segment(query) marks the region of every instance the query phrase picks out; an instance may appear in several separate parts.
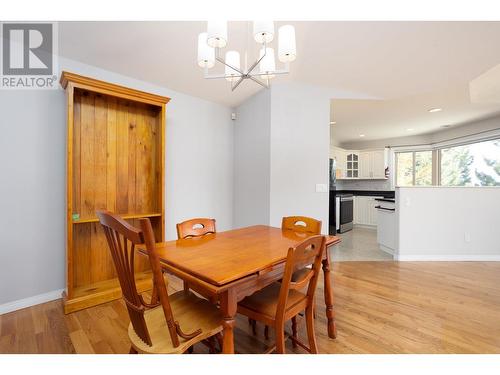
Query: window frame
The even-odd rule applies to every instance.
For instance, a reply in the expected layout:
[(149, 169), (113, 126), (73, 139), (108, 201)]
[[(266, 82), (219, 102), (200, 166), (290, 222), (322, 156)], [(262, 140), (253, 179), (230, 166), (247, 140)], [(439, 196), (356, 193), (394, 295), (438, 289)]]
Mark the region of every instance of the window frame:
[[(436, 186), (438, 176), (439, 176), (436, 172), (436, 159), (438, 154), (437, 149), (427, 148), (420, 148), (413, 150), (403, 150), (394, 152), (394, 180), (395, 186), (401, 186), (398, 183), (398, 164), (399, 154), (404, 153), (412, 153), (412, 185), (404, 185), (407, 186)], [(416, 173), (416, 153), (420, 152), (432, 152), (432, 170), (431, 185), (415, 185)]]

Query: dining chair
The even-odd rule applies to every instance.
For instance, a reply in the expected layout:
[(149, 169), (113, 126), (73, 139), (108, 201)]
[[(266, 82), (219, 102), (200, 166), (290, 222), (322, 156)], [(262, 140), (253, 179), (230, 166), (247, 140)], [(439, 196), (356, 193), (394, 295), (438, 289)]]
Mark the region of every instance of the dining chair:
[[(155, 248), (155, 240), (151, 224), (148, 218), (139, 219), (140, 229), (134, 227), (118, 216), (108, 211), (96, 211), (97, 215), (104, 230), (118, 276), (124, 299), (130, 318), (128, 333), (131, 344), (130, 353), (183, 353), (191, 348), (194, 344), (204, 341), (209, 347), (213, 348), (214, 336), (222, 331), (221, 323), (222, 319), (219, 309), (208, 301), (198, 297), (191, 293), (177, 292), (168, 296), (167, 287), (168, 283), (163, 276), (158, 255)], [(146, 301), (137, 291), (134, 274), (135, 251), (137, 245), (144, 245), (147, 250), (153, 277), (153, 291), (150, 303)]]
[[(307, 235), (313, 234), (314, 235), (321, 235), (321, 230), (322, 222), (313, 218), (308, 217), (304, 216), (291, 216), (287, 217), (282, 217), (282, 229), (289, 230)], [(307, 269), (300, 269), (295, 271), (292, 277), (292, 281), (300, 280), (307, 271)], [(256, 322), (250, 319), (249, 323), (252, 327), (253, 334), (256, 334)], [(269, 328), (266, 324), (264, 331), (264, 335), (267, 340), (269, 337)]]
[[(317, 235), (306, 239), (295, 247), (289, 248), (285, 265), (284, 275), (281, 282), (277, 282), (245, 298), (238, 303), (237, 312), (251, 319), (262, 322), (267, 326), (275, 327), (276, 344), (270, 348), (266, 353), (276, 350), (277, 353), (285, 353), (285, 338), (290, 338), (294, 344), (300, 346), (311, 353), (318, 353), (315, 335), (313, 311), (314, 297), (320, 271), (325, 243), (325, 236)], [(297, 339), (297, 316), (305, 310), (308, 341), (309, 347)], [(312, 268), (306, 268), (307, 272), (305, 272), (300, 280), (293, 281), (292, 276), (297, 269), (301, 269), (308, 265), (312, 265)], [(292, 334), (285, 333), (285, 322), (292, 320)]]
[[(209, 218), (195, 218), (176, 224), (177, 234), (178, 239), (186, 239), (200, 237), (204, 236), (208, 234), (212, 234), (216, 233), (216, 220)], [(190, 286), (186, 281), (183, 281), (184, 290), (188, 293)], [(213, 297), (209, 296), (205, 296), (213, 302), (215, 302)], [(195, 289), (198, 292), (203, 295), (204, 294)]]
[(178, 239), (183, 239), (203, 236), (207, 234), (211, 234), (216, 233), (215, 219), (205, 218), (196, 218), (192, 219), (176, 224)]
[(282, 217), (282, 229), (286, 229), (296, 231), (294, 232), (308, 233), (316, 235), (320, 235), (321, 231), (322, 222), (313, 218), (302, 216), (291, 216), (287, 217)]

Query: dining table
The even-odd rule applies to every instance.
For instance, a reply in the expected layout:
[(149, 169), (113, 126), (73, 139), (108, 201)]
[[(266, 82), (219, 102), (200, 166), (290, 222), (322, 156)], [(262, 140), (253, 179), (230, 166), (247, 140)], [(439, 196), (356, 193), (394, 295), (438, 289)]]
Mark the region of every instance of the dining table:
[[(157, 243), (155, 247), (163, 270), (185, 281), (191, 289), (219, 303), (222, 317), (223, 337), (222, 353), (234, 353), (234, 328), (238, 302), (282, 278), (288, 250), (314, 234), (262, 225), (256, 225), (237, 229), (207, 234), (203, 236)], [(324, 275), (324, 295), (328, 328), (328, 336), (333, 339), (336, 335), (334, 300), (331, 283), (329, 251), (325, 250), (322, 262), (322, 268)], [(326, 249), (342, 241), (338, 236), (326, 236)], [(139, 253), (147, 256), (147, 249), (139, 248)]]

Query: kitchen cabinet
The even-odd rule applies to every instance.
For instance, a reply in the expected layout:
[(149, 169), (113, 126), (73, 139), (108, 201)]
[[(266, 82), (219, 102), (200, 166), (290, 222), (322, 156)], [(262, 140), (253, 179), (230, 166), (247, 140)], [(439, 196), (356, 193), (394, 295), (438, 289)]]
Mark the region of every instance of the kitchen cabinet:
[(355, 152), (347, 152), (346, 159), (346, 165), (345, 172), (346, 172), (345, 176), (348, 178), (358, 178), (359, 176), (359, 168), (360, 164), (359, 159), (359, 154)]
[(345, 150), (335, 147), (331, 153), (336, 157), (338, 170), (337, 177), (339, 179), (386, 179), (385, 173), (388, 157), (388, 153), (386, 149), (378, 149), (362, 151)]
[(377, 226), (377, 209), (374, 207), (377, 206), (377, 201), (374, 200), (380, 197), (370, 196), (354, 196), (354, 207), (353, 224), (372, 226)]
[(385, 179), (386, 157), (386, 149), (379, 149), (381, 150), (366, 151), (360, 152), (360, 178), (369, 179)]
[(398, 243), (397, 236), (398, 229), (397, 224), (397, 218), (395, 210), (395, 203), (391, 202), (380, 202), (380, 207), (382, 208), (377, 209), (378, 222), (377, 233), (377, 241), (379, 245), (380, 249), (390, 254), (395, 255)]

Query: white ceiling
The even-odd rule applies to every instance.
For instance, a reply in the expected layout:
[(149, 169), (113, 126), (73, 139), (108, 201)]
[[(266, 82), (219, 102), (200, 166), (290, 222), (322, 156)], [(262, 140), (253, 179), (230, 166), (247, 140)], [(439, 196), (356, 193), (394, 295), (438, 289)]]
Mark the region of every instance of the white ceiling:
[[(374, 102), (361, 101), (357, 104), (346, 100), (340, 101), (335, 114), (338, 127), (347, 129), (344, 141), (359, 139), (360, 130), (372, 138), (394, 137), (407, 134), (406, 128), (414, 128), (414, 134), (432, 131), (447, 123), (460, 123), (499, 112), (499, 108), (494, 105), (470, 105), (468, 98), (467, 82), (500, 63), (500, 22), (304, 22), (291, 22), (296, 28), (298, 58), (291, 66), (292, 74), (275, 79), (282, 81), (293, 81), (330, 87), (380, 99)], [(206, 30), (206, 22), (169, 22), (62, 22), (59, 26), (60, 53), (64, 56), (182, 92), (235, 107), (261, 88), (254, 83), (247, 80), (233, 93), (225, 80), (206, 80), (196, 62), (197, 34)], [(250, 50), (249, 63), (254, 59), (257, 46), (251, 36), (251, 28), (247, 22), (229, 22), (229, 49)], [(426, 111), (430, 107), (443, 107), (443, 111), (432, 116)]]

